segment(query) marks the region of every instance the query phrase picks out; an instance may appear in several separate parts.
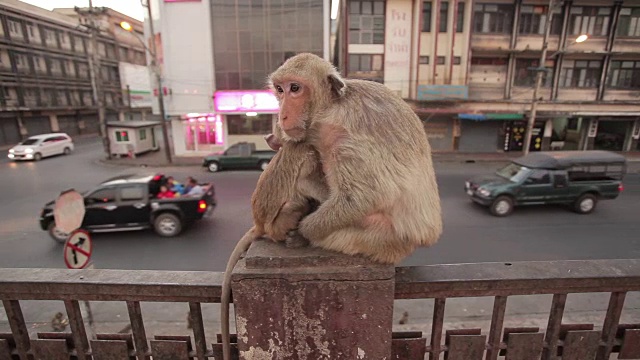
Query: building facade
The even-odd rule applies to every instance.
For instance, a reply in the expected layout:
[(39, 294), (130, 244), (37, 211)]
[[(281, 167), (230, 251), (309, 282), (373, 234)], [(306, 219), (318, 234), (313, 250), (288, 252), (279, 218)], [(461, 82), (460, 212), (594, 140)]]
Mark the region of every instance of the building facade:
[[(525, 0), (419, 0), (341, 0), (337, 40), (337, 64), (345, 76), (382, 82), (411, 104), (423, 122), (434, 151), (486, 152), (523, 150), (525, 127), (530, 112), (537, 70), (545, 69), (530, 150), (577, 150), (598, 149), (620, 151), (640, 151), (640, 51), (640, 1), (591, 0), (556, 1), (552, 10), (547, 58), (544, 64), (539, 64), (549, 1)], [(588, 41), (576, 44), (575, 39), (582, 34), (588, 35)]]
[[(93, 95), (88, 57), (91, 51), (89, 32), (79, 19), (64, 15), (64, 11), (49, 11), (15, 0), (5, 0), (0, 5), (0, 145), (11, 145), (30, 135), (55, 131), (62, 131), (73, 135), (99, 132), (99, 124)], [(120, 63), (145, 65), (144, 46), (120, 42), (110, 31), (102, 31), (98, 41), (98, 50), (102, 59), (96, 73), (99, 78), (108, 120), (123, 119), (128, 106), (120, 79)], [(148, 106), (138, 111), (151, 111)]]
[(266, 87), (267, 76), (288, 58), (300, 52), (311, 52), (329, 60), (329, 0), (307, 1), (286, 0), (278, 1), (248, 0), (207, 0), (195, 1), (161, 0), (156, 2), (160, 12), (154, 29), (161, 34), (163, 57), (163, 86), (166, 90), (165, 109), (171, 120), (172, 138), (175, 154), (180, 156), (199, 155), (222, 150), (240, 141), (254, 142), (259, 150), (267, 147), (263, 136), (271, 132), (278, 110), (277, 100)]

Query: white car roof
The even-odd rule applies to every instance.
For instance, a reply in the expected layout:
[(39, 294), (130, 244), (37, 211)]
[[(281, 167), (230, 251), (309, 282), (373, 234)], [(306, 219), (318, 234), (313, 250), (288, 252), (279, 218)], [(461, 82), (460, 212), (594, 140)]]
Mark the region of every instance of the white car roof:
[(39, 139), (48, 137), (53, 136), (65, 136), (69, 137), (68, 134), (64, 133), (46, 133), (48, 134), (43, 134), (35, 135), (28, 137), (31, 139)]

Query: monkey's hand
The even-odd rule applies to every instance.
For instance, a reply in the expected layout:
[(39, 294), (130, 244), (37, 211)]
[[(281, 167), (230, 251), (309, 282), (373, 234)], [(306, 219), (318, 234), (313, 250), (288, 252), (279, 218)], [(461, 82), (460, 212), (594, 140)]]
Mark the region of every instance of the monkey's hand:
[(285, 246), (288, 248), (300, 248), (309, 246), (309, 240), (304, 237), (296, 230), (292, 230), (287, 233), (287, 237), (285, 240)]
[(283, 146), (274, 134), (269, 134), (265, 136), (264, 137), (264, 138), (268, 145), (272, 150), (277, 151)]
[(347, 194), (338, 192), (331, 195), (328, 200), (321, 204), (318, 209), (301, 220), (298, 226), (298, 230), (301, 235), (313, 242), (319, 242), (334, 232), (353, 225), (365, 216), (369, 207), (367, 202), (357, 199), (351, 194)]

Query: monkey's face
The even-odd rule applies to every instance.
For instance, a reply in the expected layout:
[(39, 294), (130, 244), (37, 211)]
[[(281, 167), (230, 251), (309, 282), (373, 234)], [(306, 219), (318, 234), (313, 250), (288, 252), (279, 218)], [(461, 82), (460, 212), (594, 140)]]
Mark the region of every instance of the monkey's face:
[(311, 95), (310, 88), (300, 81), (294, 80), (289, 80), (273, 84), (280, 105), (279, 120), (278, 120), (280, 128), (283, 130), (287, 137), (294, 141), (300, 141), (304, 140), (309, 120)]

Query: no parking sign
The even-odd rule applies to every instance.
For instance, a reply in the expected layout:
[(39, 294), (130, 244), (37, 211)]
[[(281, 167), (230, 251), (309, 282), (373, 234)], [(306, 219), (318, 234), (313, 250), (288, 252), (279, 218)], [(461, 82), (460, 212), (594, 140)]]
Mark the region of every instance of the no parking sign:
[(92, 249), (92, 243), (88, 232), (84, 230), (79, 229), (72, 232), (66, 242), (64, 248), (64, 259), (66, 266), (70, 269), (81, 269), (87, 266), (91, 257)]

